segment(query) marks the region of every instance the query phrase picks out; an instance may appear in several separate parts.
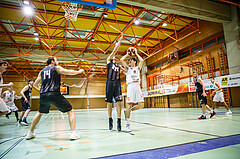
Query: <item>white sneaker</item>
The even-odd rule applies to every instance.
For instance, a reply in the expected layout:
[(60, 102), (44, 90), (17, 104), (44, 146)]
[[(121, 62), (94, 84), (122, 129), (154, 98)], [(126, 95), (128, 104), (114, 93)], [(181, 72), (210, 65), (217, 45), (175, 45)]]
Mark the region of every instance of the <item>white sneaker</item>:
[(23, 122), (23, 121), (19, 124), (26, 126), (30, 125), (26, 122)]
[(126, 130), (127, 132), (131, 132), (131, 129), (130, 124), (126, 124)]
[(227, 115), (233, 114), (232, 113), (232, 112), (230, 110), (225, 113)]
[(31, 132), (29, 131), (26, 136), (25, 138), (28, 140), (35, 138), (36, 134), (33, 132)]
[(76, 132), (71, 132), (70, 134), (70, 138), (69, 136), (70, 140), (75, 140), (80, 138), (80, 134), (79, 136)]

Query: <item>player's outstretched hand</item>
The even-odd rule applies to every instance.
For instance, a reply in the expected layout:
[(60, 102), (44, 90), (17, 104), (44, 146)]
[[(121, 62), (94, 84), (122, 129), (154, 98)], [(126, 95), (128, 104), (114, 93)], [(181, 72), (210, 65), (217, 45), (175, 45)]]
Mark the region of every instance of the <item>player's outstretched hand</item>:
[(82, 69), (78, 70), (78, 72), (82, 73), (86, 72)]
[(7, 85), (11, 86), (15, 85), (11, 82)]

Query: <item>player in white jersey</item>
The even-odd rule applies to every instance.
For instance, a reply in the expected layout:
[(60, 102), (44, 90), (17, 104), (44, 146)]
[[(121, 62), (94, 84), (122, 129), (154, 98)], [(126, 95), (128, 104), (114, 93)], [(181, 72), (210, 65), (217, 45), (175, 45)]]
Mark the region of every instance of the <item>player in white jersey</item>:
[[(140, 109), (142, 109), (144, 106), (144, 100), (143, 95), (141, 91), (140, 82), (140, 70), (141, 70), (143, 65), (143, 61), (144, 61), (140, 55), (138, 55), (136, 48), (132, 47), (131, 47), (127, 50), (127, 54), (122, 57), (121, 60), (122, 64), (127, 70), (126, 76), (127, 88), (126, 115), (127, 124), (126, 125), (126, 129), (127, 131), (131, 131), (130, 124), (130, 120), (129, 122), (130, 116), (130, 112), (133, 111)], [(127, 65), (125, 61), (124, 61), (129, 54), (130, 53), (131, 53), (135, 54), (140, 62), (137, 66), (137, 60), (134, 58), (130, 58), (129, 61), (129, 66)]]
[[(10, 86), (13, 86), (13, 83), (11, 82), (8, 84), (3, 84), (3, 79), (2, 75), (7, 69), (7, 63), (5, 61), (1, 60), (0, 61), (0, 96), (2, 93), (2, 88)], [(9, 111), (9, 110), (6, 105), (4, 101), (0, 98), (0, 116), (1, 116), (8, 113)]]
[(224, 100), (224, 97), (221, 86), (220, 87), (219, 83), (215, 82), (215, 79), (213, 78), (211, 78), (211, 81), (213, 85), (214, 90), (211, 95), (212, 98), (213, 96), (213, 111), (216, 107), (217, 102), (223, 103), (225, 107), (227, 110), (226, 114), (228, 114), (226, 115), (232, 114), (232, 113), (228, 106)]
[(15, 114), (15, 116), (18, 122), (19, 119), (18, 118), (18, 111), (17, 113), (18, 108), (16, 106), (14, 102), (15, 101), (13, 100), (18, 98), (15, 92), (15, 90), (14, 92), (12, 86), (9, 86), (7, 91), (3, 92), (2, 96), (3, 100), (6, 104), (8, 108), (11, 111), (7, 114), (6, 115), (6, 116), (9, 120), (9, 114), (10, 116), (11, 112), (14, 112)]

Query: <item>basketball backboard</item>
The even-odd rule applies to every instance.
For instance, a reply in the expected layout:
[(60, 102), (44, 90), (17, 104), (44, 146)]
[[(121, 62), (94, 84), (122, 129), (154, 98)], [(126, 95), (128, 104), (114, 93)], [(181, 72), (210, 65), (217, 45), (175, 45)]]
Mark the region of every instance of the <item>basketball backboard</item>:
[(105, 8), (111, 9), (115, 9), (117, 4), (117, 0), (61, 0), (61, 1), (73, 3), (77, 3), (78, 4), (91, 6)]

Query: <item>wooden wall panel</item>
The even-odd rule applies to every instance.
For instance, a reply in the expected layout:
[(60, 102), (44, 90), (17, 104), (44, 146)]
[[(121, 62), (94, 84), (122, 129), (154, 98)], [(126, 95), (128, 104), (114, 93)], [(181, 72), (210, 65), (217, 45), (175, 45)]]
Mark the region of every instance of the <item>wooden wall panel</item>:
[(231, 88), (232, 103), (232, 106), (235, 107), (240, 107), (240, 98), (239, 97), (240, 87), (233, 87), (235, 88)]

